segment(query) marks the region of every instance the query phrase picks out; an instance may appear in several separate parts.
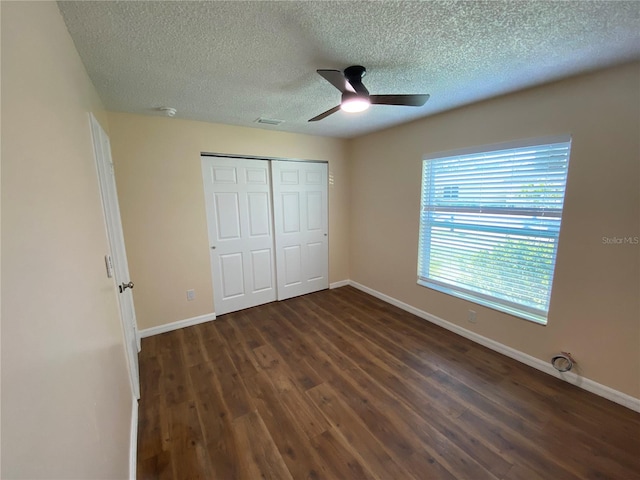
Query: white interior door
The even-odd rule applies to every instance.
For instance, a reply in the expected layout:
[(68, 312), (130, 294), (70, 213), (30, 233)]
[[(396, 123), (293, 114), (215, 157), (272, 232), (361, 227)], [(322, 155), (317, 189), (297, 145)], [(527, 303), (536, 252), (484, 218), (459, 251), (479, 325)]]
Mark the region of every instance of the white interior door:
[(215, 311), (218, 315), (274, 301), (276, 297), (271, 201), (271, 187), (269, 161), (232, 158), (208, 157), (203, 155), (202, 162), (210, 245), (210, 255), (214, 292)]
[(132, 292), (133, 284), (130, 279), (123, 234), (109, 139), (105, 131), (91, 114), (90, 121), (104, 213), (111, 252), (106, 259), (108, 273), (113, 276), (118, 291), (117, 295), (125, 343), (125, 348), (133, 393), (136, 398), (140, 398), (138, 357), (140, 346), (140, 339), (138, 333)]
[(283, 161), (272, 161), (273, 192), (274, 198), (274, 223), (277, 273), (278, 301), (328, 288), (328, 214), (327, 181), (328, 169), (326, 163)]

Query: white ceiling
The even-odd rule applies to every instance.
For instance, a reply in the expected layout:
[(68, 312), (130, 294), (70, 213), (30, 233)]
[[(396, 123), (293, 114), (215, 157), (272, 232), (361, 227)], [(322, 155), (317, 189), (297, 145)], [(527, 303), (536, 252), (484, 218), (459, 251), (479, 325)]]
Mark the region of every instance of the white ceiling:
[[(351, 137), (524, 88), (580, 73), (640, 58), (640, 1), (453, 1), (414, 2), (242, 1), (121, 1), (61, 1), (59, 7), (86, 68), (107, 109), (159, 116), (158, 106), (176, 107), (180, 118), (326, 136)], [(340, 93), (314, 71), (318, 69), (341, 69), (354, 64), (364, 65), (369, 70), (363, 82), (372, 94), (398, 94), (429, 93), (431, 98), (424, 107), (374, 106), (360, 114), (337, 113), (319, 122), (307, 123), (308, 119), (340, 103)], [(261, 126), (253, 122), (260, 116), (284, 120), (281, 126)]]

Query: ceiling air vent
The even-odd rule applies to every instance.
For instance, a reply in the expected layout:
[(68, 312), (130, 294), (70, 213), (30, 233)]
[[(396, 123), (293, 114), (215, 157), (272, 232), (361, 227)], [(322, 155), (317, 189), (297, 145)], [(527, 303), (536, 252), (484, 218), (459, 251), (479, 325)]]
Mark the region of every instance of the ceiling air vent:
[(285, 122), (283, 120), (273, 119), (264, 117), (260, 117), (254, 121), (256, 123), (269, 125), (273, 125), (276, 126), (281, 124)]

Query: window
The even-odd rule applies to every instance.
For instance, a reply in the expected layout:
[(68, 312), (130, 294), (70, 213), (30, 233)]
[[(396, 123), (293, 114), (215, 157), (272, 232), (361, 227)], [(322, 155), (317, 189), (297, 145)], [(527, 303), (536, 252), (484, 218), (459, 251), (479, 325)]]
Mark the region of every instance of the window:
[(418, 284), (546, 325), (552, 287), (567, 175), (571, 138), (566, 136), (557, 138), (484, 148), (429, 157), (423, 161), (422, 192), (418, 265)]

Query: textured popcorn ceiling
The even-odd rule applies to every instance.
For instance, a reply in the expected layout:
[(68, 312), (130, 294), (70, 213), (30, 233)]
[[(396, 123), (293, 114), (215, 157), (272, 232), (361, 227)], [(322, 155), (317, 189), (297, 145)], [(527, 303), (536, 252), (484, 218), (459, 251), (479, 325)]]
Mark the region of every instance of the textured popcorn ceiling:
[[(617, 1), (509, 1), (337, 2), (315, 1), (277, 2), (273, 1), (135, 2), (59, 2), (59, 7), (86, 68), (107, 109), (159, 116), (155, 109), (164, 105), (176, 108), (178, 118), (256, 127), (254, 120), (262, 116), (286, 121), (280, 126), (259, 126), (266, 129), (342, 137), (351, 137), (516, 90), (590, 70), (640, 58), (640, 2)], [(353, 64), (362, 64), (369, 70), (364, 82), (372, 94), (431, 93), (431, 98), (424, 107), (375, 106), (357, 115), (339, 112), (319, 122), (307, 123), (308, 119), (340, 103), (340, 93), (314, 71), (319, 68), (342, 69)]]

